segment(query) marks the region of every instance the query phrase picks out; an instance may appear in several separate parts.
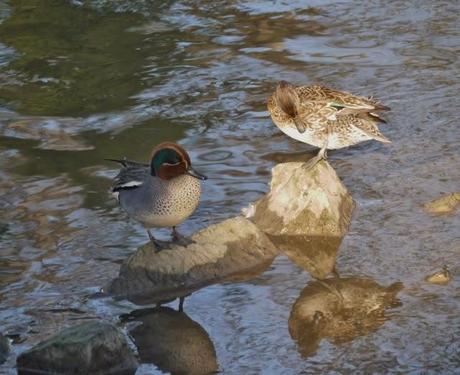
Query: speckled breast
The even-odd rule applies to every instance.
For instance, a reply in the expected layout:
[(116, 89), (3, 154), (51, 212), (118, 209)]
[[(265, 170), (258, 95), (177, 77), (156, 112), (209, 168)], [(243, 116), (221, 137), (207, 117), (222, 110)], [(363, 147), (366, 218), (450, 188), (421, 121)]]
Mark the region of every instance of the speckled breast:
[(151, 177), (148, 182), (138, 188), (120, 192), (119, 200), (122, 207), (128, 214), (129, 216), (143, 224), (147, 227), (171, 227), (179, 224), (188, 218), (195, 210), (199, 203), (201, 192), (201, 185), (199, 180), (188, 175), (182, 175), (169, 180), (162, 180), (157, 177)]

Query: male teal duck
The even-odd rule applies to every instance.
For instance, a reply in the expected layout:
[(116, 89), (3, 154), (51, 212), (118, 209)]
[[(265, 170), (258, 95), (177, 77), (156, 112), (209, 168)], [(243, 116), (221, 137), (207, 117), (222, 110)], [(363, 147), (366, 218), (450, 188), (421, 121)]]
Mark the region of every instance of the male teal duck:
[(391, 109), (372, 99), (356, 96), (347, 92), (338, 91), (318, 85), (308, 86), (297, 86), (282, 80), (277, 86), (276, 91), (268, 100), (267, 106), (272, 119), (279, 129), (290, 137), (300, 141), (320, 148), (318, 155), (309, 163), (312, 167), (319, 160), (327, 158), (326, 149), (338, 149), (354, 145), (367, 140), (377, 140), (384, 143), (392, 143), (379, 130), (377, 124), (384, 121), (376, 112)]
[(195, 210), (199, 203), (201, 192), (201, 185), (200, 180), (206, 180), (205, 176), (193, 169), (189, 155), (181, 146), (170, 142), (165, 142), (160, 144), (153, 149), (150, 164), (145, 164), (127, 160), (106, 159), (120, 163), (122, 167), (115, 179), (115, 183), (112, 190), (120, 205), (130, 217), (143, 224), (146, 229), (150, 239), (158, 252), (162, 247), (147, 228), (172, 227), (172, 238), (176, 241), (179, 237), (175, 227), (186, 220)]

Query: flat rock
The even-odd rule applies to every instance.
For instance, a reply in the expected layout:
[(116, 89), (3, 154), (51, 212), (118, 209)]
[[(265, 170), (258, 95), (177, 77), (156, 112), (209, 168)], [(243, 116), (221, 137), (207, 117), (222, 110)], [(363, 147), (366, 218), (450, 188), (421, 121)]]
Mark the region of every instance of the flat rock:
[(140, 360), (144, 363), (154, 363), (163, 373), (180, 374), (209, 374), (218, 372), (218, 366), (215, 348), (208, 334), (203, 327), (189, 317), (183, 312), (177, 311), (167, 307), (161, 307), (145, 311), (141, 310), (133, 312), (139, 315), (135, 320), (142, 323), (130, 331), (139, 352)]
[(53, 337), (38, 344), (18, 357), (17, 362), (18, 374), (52, 373), (69, 374), (134, 374), (137, 367), (137, 360), (128, 346), (126, 339), (122, 332), (114, 326), (103, 322), (93, 321), (64, 329)]
[(186, 246), (175, 245), (156, 253), (150, 242), (139, 248), (121, 267), (119, 275), (107, 288), (109, 293), (120, 298), (125, 298), (139, 304), (162, 302), (186, 295), (204, 286), (217, 282), (236, 280), (242, 280), (253, 277), (267, 268), (277, 254), (277, 250), (264, 233), (248, 220), (242, 217), (235, 217), (211, 226), (199, 231), (192, 236), (193, 243)]
[(0, 364), (4, 363), (6, 360), (8, 356), (10, 349), (9, 341), (8, 337), (3, 336), (0, 332)]
[(337, 278), (311, 282), (302, 290), (301, 294), (294, 304), (290, 315), (288, 324), (291, 336), (298, 344), (300, 353), (305, 357), (314, 354), (321, 340), (326, 338), (334, 343), (339, 343), (349, 341), (359, 336), (365, 335), (377, 329), (388, 319), (385, 315), (385, 309), (401, 305), (396, 295), (403, 287), (402, 283), (397, 282), (387, 287), (381, 286), (372, 279), (351, 277), (349, 278)]
[(269, 192), (263, 197), (249, 206), (245, 211), (246, 217), (252, 221), (294, 262), (311, 273), (313, 277), (322, 279), (332, 271), (334, 267), (336, 254), (343, 237), (347, 233), (354, 205), (352, 198), (332, 167), (325, 161), (321, 161), (310, 169), (305, 168), (305, 163), (299, 162), (289, 162), (276, 165), (272, 171), (272, 179)]
[(424, 210), (429, 213), (434, 214), (442, 215), (443, 214), (448, 214), (454, 212), (456, 208), (460, 205), (460, 192), (455, 192), (453, 193), (447, 194), (441, 197), (429, 202), (424, 204)]

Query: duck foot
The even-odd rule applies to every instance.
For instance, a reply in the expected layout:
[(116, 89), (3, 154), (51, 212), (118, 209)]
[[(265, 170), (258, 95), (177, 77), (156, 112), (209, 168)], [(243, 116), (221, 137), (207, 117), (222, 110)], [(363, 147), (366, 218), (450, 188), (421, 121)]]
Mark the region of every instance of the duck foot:
[(169, 247), (170, 243), (171, 242), (157, 240), (151, 233), (148, 229), (147, 232), (149, 236), (149, 238), (154, 248), (155, 253), (157, 253)]
[(196, 242), (191, 239), (182, 235), (177, 231), (175, 227), (172, 228), (172, 233), (171, 235), (173, 243), (178, 244), (182, 246), (187, 246)]
[(309, 170), (313, 168), (316, 164), (322, 160), (327, 160), (327, 150), (326, 148), (322, 148), (315, 157), (314, 157), (303, 164), (303, 167), (307, 170)]
[(316, 164), (322, 160), (324, 159), (317, 156), (319, 155), (317, 155), (304, 164), (303, 163), (303, 168), (305, 168), (307, 170), (311, 170)]

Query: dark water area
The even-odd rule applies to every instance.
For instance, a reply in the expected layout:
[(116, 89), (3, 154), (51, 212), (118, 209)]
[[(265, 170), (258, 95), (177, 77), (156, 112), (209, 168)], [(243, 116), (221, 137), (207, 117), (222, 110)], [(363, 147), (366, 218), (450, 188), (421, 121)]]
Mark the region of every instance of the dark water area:
[[(167, 336), (167, 324), (183, 324), (188, 333), (205, 346), (211, 366), (230, 374), (368, 373), (453, 374), (460, 370), (460, 214), (433, 216), (423, 211), (422, 204), (441, 195), (460, 190), (460, 130), (457, 112), (460, 87), (460, 3), (453, 1), (283, 1), (95, 1), (0, 0), (0, 332), (14, 336), (13, 353), (0, 368), (0, 373), (15, 373), (15, 356), (63, 327), (99, 317), (121, 325), (119, 317), (138, 308), (129, 302), (90, 298), (118, 274), (120, 263), (146, 241), (145, 229), (125, 216), (108, 192), (117, 167), (102, 159), (122, 157), (146, 162), (154, 145), (166, 140), (178, 142), (188, 150), (196, 167), (208, 176), (198, 211), (179, 228), (186, 234), (232, 216), (267, 191), (271, 168), (280, 161), (306, 159), (317, 152), (314, 148), (285, 137), (273, 124), (266, 109), (266, 100), (280, 79), (305, 84), (319, 83), (367, 96), (373, 95), (392, 108), (380, 130), (393, 141), (390, 145), (371, 142), (329, 153), (330, 162), (356, 201), (350, 230), (340, 246), (336, 266), (342, 277), (369, 278), (384, 286), (401, 281), (405, 286), (382, 320), (345, 340), (326, 338), (315, 343), (315, 349), (306, 356), (288, 329), (292, 310), (312, 278), (283, 255), (276, 258), (267, 271), (252, 280), (202, 288), (186, 300), (185, 313), (172, 313), (168, 307), (140, 318), (155, 334)], [(136, 330), (134, 340), (142, 342), (140, 374), (168, 372), (168, 366), (150, 364), (149, 337)], [(447, 264), (454, 277), (446, 286), (429, 285), (423, 277)], [(168, 231), (158, 230), (159, 238), (167, 238)]]

